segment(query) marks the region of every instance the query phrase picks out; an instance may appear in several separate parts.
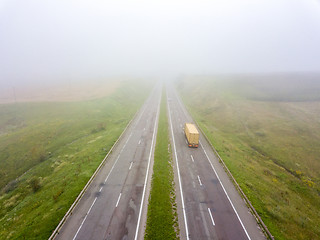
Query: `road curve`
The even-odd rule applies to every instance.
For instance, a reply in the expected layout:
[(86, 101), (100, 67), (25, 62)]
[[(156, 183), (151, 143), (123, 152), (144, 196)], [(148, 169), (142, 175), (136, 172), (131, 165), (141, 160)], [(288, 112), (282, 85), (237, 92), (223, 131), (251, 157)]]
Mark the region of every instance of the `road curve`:
[(55, 238), (56, 239), (78, 240), (85, 239), (143, 239), (144, 226), (144, 222), (146, 218), (146, 188), (147, 184), (150, 184), (150, 180), (157, 126), (161, 94), (161, 86), (157, 85), (142, 107), (137, 115), (109, 156), (105, 164), (94, 179), (73, 211), (61, 228)]
[(167, 85), (167, 99), (170, 131), (175, 161), (175, 169), (177, 192), (177, 199), (180, 204), (180, 211), (178, 209), (180, 230), (182, 239), (217, 239), (240, 240), (264, 240), (266, 238), (243, 200), (238, 193), (210, 146), (200, 133), (200, 147), (194, 149), (188, 148), (183, 128), (185, 122), (194, 122), (186, 110), (172, 86)]

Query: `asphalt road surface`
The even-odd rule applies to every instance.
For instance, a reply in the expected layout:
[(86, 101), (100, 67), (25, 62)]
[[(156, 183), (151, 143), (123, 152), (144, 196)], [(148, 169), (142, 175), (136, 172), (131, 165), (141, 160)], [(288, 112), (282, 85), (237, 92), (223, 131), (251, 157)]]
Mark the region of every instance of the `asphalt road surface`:
[[(107, 160), (73, 211), (61, 228), (55, 239), (143, 239), (147, 208), (147, 200), (152, 171), (154, 147), (157, 129), (161, 91), (161, 87), (157, 86), (153, 91), (113, 150)], [(255, 240), (266, 239), (249, 210), (228, 177), (211, 148), (204, 138), (200, 135), (200, 146), (196, 149), (188, 148), (183, 129), (185, 122), (194, 122), (191, 118), (172, 87), (167, 87), (167, 99), (170, 131), (173, 150), (180, 232), (181, 239), (222, 239), (239, 240), (246, 239)]]
[(147, 185), (150, 185), (150, 177), (152, 170), (153, 154), (158, 121), (159, 107), (161, 95), (161, 87), (159, 84), (153, 91), (134, 119), (101, 169), (98, 174), (88, 188), (70, 216), (63, 225), (55, 239), (78, 240), (83, 239), (84, 240), (92, 239), (96, 240), (109, 239), (143, 239), (144, 225), (146, 217), (148, 189)]
[(184, 131), (184, 123), (193, 121), (180, 100), (173, 88), (169, 85), (167, 88), (167, 99), (170, 130), (174, 156), (175, 170), (177, 193), (177, 200), (180, 207), (178, 208), (180, 233), (182, 239), (206, 239), (245, 240), (249, 239), (254, 240), (266, 239), (264, 235), (243, 200), (238, 193), (222, 167), (210, 146), (200, 133), (200, 144), (199, 148), (188, 148)]

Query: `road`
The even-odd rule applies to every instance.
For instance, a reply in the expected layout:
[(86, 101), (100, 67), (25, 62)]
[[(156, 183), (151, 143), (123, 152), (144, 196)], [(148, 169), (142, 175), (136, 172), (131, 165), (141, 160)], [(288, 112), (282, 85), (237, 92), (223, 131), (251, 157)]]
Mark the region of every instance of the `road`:
[(115, 147), (106, 162), (92, 182), (75, 208), (70, 216), (63, 225), (55, 239), (79, 240), (84, 239), (143, 239), (144, 229), (144, 225), (146, 218), (148, 189), (150, 188), (150, 182), (152, 169), (154, 148), (157, 129), (161, 91), (161, 87), (159, 84), (153, 91)]
[(218, 159), (209, 145), (202, 135), (200, 135), (200, 144), (199, 148), (188, 148), (183, 128), (185, 122), (194, 122), (186, 110), (173, 87), (169, 85), (167, 88), (167, 98), (169, 121), (174, 157), (177, 194), (177, 201), (180, 206), (178, 210), (180, 233), (182, 239), (212, 239), (245, 240), (249, 239), (254, 240), (266, 239), (264, 235), (246, 205), (244, 201), (240, 196), (224, 170)]

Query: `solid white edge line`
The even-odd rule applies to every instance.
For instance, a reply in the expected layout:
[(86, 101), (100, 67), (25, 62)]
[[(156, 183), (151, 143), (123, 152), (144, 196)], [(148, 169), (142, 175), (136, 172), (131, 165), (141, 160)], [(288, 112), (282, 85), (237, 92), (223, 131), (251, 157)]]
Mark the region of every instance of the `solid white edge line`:
[(205, 154), (214, 172), (217, 177), (220, 184), (230, 203), (240, 223), (249, 240), (251, 240), (251, 239), (243, 223), (234, 206), (231, 200), (222, 183), (216, 171), (207, 154), (204, 148), (200, 142), (200, 144), (201, 146), (204, 151)]
[[(209, 158), (207, 154), (200, 141), (199, 139), (199, 143), (204, 151), (205, 154), (210, 164), (218, 179), (220, 184), (226, 195), (239, 221), (249, 240), (251, 240), (251, 239), (242, 222), (239, 215), (238, 214), (234, 206), (225, 189), (218, 175)], [(179, 97), (175, 94), (182, 109), (186, 117), (187, 117), (187, 114), (181, 102)]]
[(73, 236), (73, 240), (75, 240), (77, 236), (85, 221), (91, 210), (97, 199), (97, 197), (96, 197), (90, 207), (87, 213), (86, 214), (86, 215), (77, 231), (74, 237)]
[[(128, 142), (132, 135), (132, 132), (131, 132), (128, 138), (120, 152), (120, 153), (117, 158), (111, 169), (104, 182), (105, 184), (115, 165), (119, 159), (120, 155)], [(80, 226), (77, 231), (73, 239), (74, 240), (77, 236), (80, 230), (92, 208), (94, 204), (97, 199), (97, 197), (96, 197), (91, 206)], [(136, 122), (135, 126), (137, 126), (137, 125), (145, 111), (147, 107), (145, 106), (143, 106), (144, 108), (140, 114), (137, 121)], [(103, 187), (101, 187), (99, 191), (99, 192), (101, 191)], [(103, 159), (105, 160), (108, 156), (108, 155)], [(147, 100), (148, 101), (149, 97)], [(144, 105), (146, 105), (145, 103)], [(51, 237), (50, 238), (51, 240)]]
[(214, 227), (215, 225), (215, 224), (212, 214), (210, 210), (210, 208), (208, 208), (208, 210), (212, 223)]
[(197, 176), (200, 186), (202, 186), (202, 183), (200, 179), (199, 175)]
[(157, 114), (155, 120), (153, 134), (151, 145), (148, 162), (146, 175), (145, 179), (143, 192), (142, 199), (140, 206), (139, 214), (138, 219), (136, 231), (135, 236), (135, 238), (133, 239), (137, 240), (138, 235), (142, 211), (144, 199), (146, 188), (148, 176), (150, 165), (151, 158), (154, 144), (156, 128), (157, 124), (156, 125), (159, 116), (160, 106), (161, 98), (161, 94), (160, 97), (160, 101), (159, 99)]
[(117, 208), (118, 205), (121, 197), (122, 193), (120, 193), (115, 207)]
[(132, 167), (133, 163), (132, 161), (129, 167), (129, 171)]
[(194, 161), (194, 159), (192, 155), (190, 155), (192, 160), (193, 163)]
[(178, 161), (176, 149), (174, 136), (173, 131), (173, 129), (171, 117), (171, 113), (168, 101), (167, 102), (168, 110), (169, 114), (169, 118), (170, 122), (171, 132), (173, 144), (175, 156), (175, 158), (177, 166), (178, 177), (180, 192), (182, 204), (182, 208), (184, 217), (184, 220), (186, 232), (186, 239), (189, 240), (189, 234), (187, 222), (185, 208), (183, 192), (182, 187), (180, 173)]
[[(82, 222), (77, 231), (73, 239), (74, 240), (75, 240), (79, 232), (87, 217), (91, 210), (91, 209), (96, 201), (97, 199), (97, 197), (96, 197), (91, 206), (85, 217)], [(105, 184), (110, 175), (114, 167), (118, 161), (120, 157), (120, 154), (119, 154), (116, 160), (107, 176), (104, 182)], [(133, 133), (131, 133), (128, 138), (125, 144), (126, 145), (132, 134)], [(99, 191), (100, 193), (102, 188), (102, 186)], [(122, 148), (123, 149), (125, 146)]]

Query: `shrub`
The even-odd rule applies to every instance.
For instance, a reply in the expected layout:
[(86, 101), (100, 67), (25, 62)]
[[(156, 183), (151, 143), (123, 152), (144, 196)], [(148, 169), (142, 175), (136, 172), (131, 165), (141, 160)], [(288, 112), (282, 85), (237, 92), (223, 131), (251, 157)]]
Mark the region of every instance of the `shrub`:
[(41, 187), (41, 186), (39, 178), (35, 177), (33, 177), (30, 181), (29, 183), (31, 188), (32, 188), (33, 192), (37, 192)]

